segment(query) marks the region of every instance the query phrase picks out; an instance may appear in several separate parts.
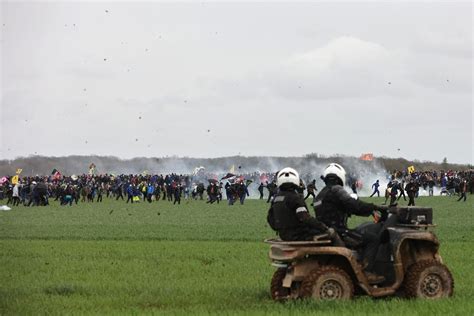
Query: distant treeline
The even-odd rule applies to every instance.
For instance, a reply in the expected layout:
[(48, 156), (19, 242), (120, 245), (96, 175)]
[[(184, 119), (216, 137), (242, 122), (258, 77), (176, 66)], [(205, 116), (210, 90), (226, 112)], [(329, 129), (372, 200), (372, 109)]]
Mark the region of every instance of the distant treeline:
[(138, 157), (131, 159), (122, 159), (112, 156), (76, 156), (56, 157), (34, 156), (19, 158), (12, 160), (0, 160), (0, 176), (15, 174), (17, 169), (23, 169), (22, 175), (26, 176), (35, 175), (44, 175), (49, 174), (55, 169), (66, 175), (88, 173), (89, 167), (92, 163), (96, 166), (96, 173), (133, 174), (145, 172), (150, 173), (192, 173), (194, 168), (202, 166), (206, 168), (206, 172), (227, 173), (233, 167), (236, 173), (248, 173), (256, 171), (274, 172), (285, 166), (291, 166), (306, 173), (313, 168), (333, 162), (338, 162), (345, 166), (354, 166), (353, 168), (363, 165), (372, 169), (378, 169), (382, 168), (388, 171), (399, 170), (405, 170), (409, 166), (414, 166), (416, 170), (462, 170), (473, 169), (472, 165), (449, 164), (445, 158), (444, 163), (411, 161), (401, 158), (378, 157), (371, 161), (362, 161), (358, 158), (340, 155), (330, 156), (324, 156), (316, 154), (310, 154), (302, 157), (249, 157), (239, 156), (215, 158), (199, 158), (177, 157), (151, 158)]

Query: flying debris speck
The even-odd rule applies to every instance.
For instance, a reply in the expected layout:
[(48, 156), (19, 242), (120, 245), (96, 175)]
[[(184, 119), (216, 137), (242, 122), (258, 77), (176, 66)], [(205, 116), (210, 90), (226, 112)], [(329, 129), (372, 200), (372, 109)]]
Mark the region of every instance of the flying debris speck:
[(207, 131), (209, 134), (210, 130), (210, 129), (208, 129)]
[(388, 82), (389, 85), (391, 85), (391, 82)]
[(449, 82), (450, 82), (448, 78), (446, 81)]
[(184, 100), (184, 103), (187, 103), (187, 100)]
[(86, 139), (85, 144), (88, 144), (88, 141)]
[(107, 61), (107, 58), (102, 59), (105, 61)]
[(140, 116), (137, 118), (140, 120), (143, 118)]
[(84, 92), (88, 90), (86, 89), (85, 87), (83, 90)]
[(105, 13), (109, 13), (109, 11), (107, 10), (105, 10)]
[(135, 141), (138, 142), (138, 138), (136, 138)]
[(400, 151), (400, 148), (398, 148), (397, 151)]

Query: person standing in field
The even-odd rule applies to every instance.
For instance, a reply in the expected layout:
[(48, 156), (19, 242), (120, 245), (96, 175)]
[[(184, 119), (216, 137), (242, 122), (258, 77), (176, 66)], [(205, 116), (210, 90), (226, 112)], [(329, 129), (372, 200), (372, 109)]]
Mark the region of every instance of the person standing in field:
[(130, 202), (129, 201), (133, 204), (134, 200), (133, 202), (134, 194), (134, 188), (132, 184), (130, 183), (127, 188), (127, 199), (126, 203)]
[(267, 203), (269, 203), (274, 195), (276, 194), (277, 186), (275, 182), (275, 180), (274, 180), (270, 183), (269, 184), (267, 180), (267, 189), (269, 193), (268, 200), (267, 198)]
[(369, 196), (371, 197), (375, 195), (376, 193), (378, 197), (380, 197), (380, 193), (378, 188), (379, 188), (380, 185), (379, 180), (377, 180), (375, 181), (377, 182), (373, 183), (372, 188), (374, 190), (372, 194)]
[[(305, 200), (311, 196), (312, 196), (314, 201), (315, 196), (316, 198), (315, 192), (317, 192), (316, 184), (316, 180), (314, 179), (309, 183), (306, 189), (307, 189), (307, 194), (304, 199)], [(313, 204), (312, 202), (311, 205)]]
[(409, 183), (405, 186), (405, 190), (407, 193), (409, 200), (408, 206), (415, 206), (415, 199), (416, 193), (418, 190), (418, 184), (412, 179), (410, 179)]
[(258, 186), (258, 190), (260, 194), (260, 195), (259, 199), (263, 199), (264, 195), (263, 190), (264, 192), (264, 187), (263, 183), (260, 183), (259, 188)]
[(466, 179), (463, 179), (460, 184), (460, 194), (461, 194), (458, 200), (457, 200), (458, 202), (464, 199), (464, 203), (466, 201), (467, 197), (467, 183)]
[(13, 206), (16, 206), (20, 204), (20, 197), (19, 193), (20, 189), (20, 185), (19, 182), (14, 185), (12, 195)]

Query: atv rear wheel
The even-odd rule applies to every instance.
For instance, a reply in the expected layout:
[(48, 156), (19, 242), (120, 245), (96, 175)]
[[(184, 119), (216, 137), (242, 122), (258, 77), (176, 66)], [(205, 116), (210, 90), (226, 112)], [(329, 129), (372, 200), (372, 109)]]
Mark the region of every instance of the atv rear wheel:
[(276, 301), (282, 301), (288, 299), (290, 294), (290, 289), (288, 288), (283, 287), (283, 280), (286, 276), (287, 270), (286, 268), (280, 268), (275, 271), (275, 272), (272, 278), (271, 283), (271, 288), (270, 288), (272, 299)]
[(347, 273), (342, 269), (335, 266), (323, 266), (310, 272), (310, 274), (303, 280), (300, 293), (303, 298), (312, 298), (318, 300), (326, 300), (349, 299), (353, 298), (354, 290), (353, 282)]
[(425, 260), (416, 263), (410, 266), (405, 276), (403, 287), (405, 297), (412, 298), (438, 299), (452, 296), (453, 292), (454, 284), (453, 278), (448, 268), (439, 262), (434, 260)]

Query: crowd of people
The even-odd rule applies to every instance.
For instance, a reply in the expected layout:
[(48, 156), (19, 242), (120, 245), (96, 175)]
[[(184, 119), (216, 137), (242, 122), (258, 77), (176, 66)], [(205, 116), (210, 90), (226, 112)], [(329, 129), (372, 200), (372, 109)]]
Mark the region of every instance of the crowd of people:
[[(12, 177), (2, 177), (4, 183), (0, 183), (0, 200), (7, 199), (6, 204), (31, 206), (48, 205), (51, 200), (56, 201), (63, 205), (72, 205), (81, 202), (91, 202), (100, 203), (105, 198), (112, 198), (116, 200), (122, 200), (126, 203), (168, 201), (174, 204), (180, 204), (182, 200), (205, 200), (210, 204), (222, 202), (225, 197), (227, 205), (233, 205), (237, 203), (244, 204), (246, 199), (250, 194), (249, 186), (258, 193), (257, 198), (266, 199), (267, 204), (271, 202), (278, 192), (275, 173), (264, 173), (256, 172), (239, 175), (229, 174), (221, 178), (214, 174), (201, 172), (197, 174), (183, 174), (149, 175), (143, 174), (115, 175), (107, 174), (99, 175), (89, 174), (65, 176), (32, 176), (18, 177), (15, 184)], [(436, 187), (440, 195), (459, 196), (459, 200), (466, 201), (468, 192), (473, 193), (474, 185), (474, 171), (458, 171), (428, 171), (420, 172), (392, 171), (384, 192), (386, 204), (390, 199), (390, 204), (408, 196), (409, 204), (413, 206), (421, 188), (428, 191), (430, 196), (434, 195)], [(301, 177), (298, 192), (306, 199), (310, 198), (314, 199), (318, 190), (316, 186), (316, 181), (309, 174)], [(378, 179), (372, 186), (373, 192), (371, 196), (381, 196), (381, 184)], [(347, 185), (357, 194), (357, 184), (361, 181), (349, 177)], [(303, 179), (307, 179), (307, 185)]]

